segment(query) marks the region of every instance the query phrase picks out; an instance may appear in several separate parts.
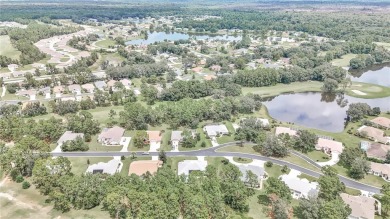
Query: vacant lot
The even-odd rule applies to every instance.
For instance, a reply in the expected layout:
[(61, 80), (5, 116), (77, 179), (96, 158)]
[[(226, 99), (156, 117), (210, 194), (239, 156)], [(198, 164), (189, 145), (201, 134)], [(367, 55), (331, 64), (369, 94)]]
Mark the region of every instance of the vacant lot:
[(11, 43), (10, 39), (8, 35), (4, 35), (0, 36), (0, 55), (3, 55), (13, 59), (19, 59), (20, 52), (14, 48), (12, 44)]
[(349, 67), (349, 64), (351, 59), (356, 57), (356, 54), (347, 54), (341, 57), (343, 58), (340, 59), (334, 59), (332, 62), (333, 65), (341, 67)]

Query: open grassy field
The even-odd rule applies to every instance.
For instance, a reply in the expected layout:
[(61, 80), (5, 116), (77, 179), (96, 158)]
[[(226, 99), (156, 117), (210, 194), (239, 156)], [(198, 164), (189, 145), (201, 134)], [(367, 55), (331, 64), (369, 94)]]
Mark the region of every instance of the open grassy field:
[(330, 159), (330, 157), (321, 151), (315, 151), (317, 150), (309, 152), (306, 154), (305, 155), (309, 157), (313, 160), (317, 162), (322, 162), (329, 161)]
[[(347, 88), (346, 90), (346, 94), (350, 96), (361, 98), (369, 99), (386, 97), (390, 96), (390, 87), (381, 86), (381, 85), (370, 84), (358, 82), (353, 82), (351, 86), (352, 87)], [(364, 95), (354, 92), (354, 90), (359, 91), (364, 93)]]
[(106, 40), (102, 40), (97, 42), (96, 43), (95, 45), (99, 47), (105, 48), (109, 48), (109, 46), (113, 46), (116, 45), (115, 41), (110, 39), (104, 39)]
[(244, 87), (243, 86), (242, 91), (244, 95), (248, 93), (258, 94), (264, 97), (270, 96), (274, 96), (279, 95), (285, 93), (295, 93), (313, 91), (313, 92), (317, 91), (321, 91), (322, 83), (317, 81), (309, 81), (307, 82), (296, 82), (288, 84), (278, 84), (274, 86), (262, 87)]
[(0, 38), (0, 55), (6, 56), (13, 59), (19, 59), (19, 55), (22, 53), (20, 51), (16, 50), (11, 43), (10, 39), (8, 35), (1, 35)]
[(221, 152), (235, 152), (244, 153), (257, 154), (259, 153), (255, 152), (252, 145), (245, 145), (242, 147), (241, 148), (238, 144), (237, 146), (228, 146), (221, 148), (216, 151)]
[(251, 163), (253, 160), (249, 158), (235, 157), (233, 157), (233, 160), (238, 163), (242, 163), (244, 164)]
[(356, 57), (356, 54), (347, 54), (341, 57), (343, 58), (340, 59), (334, 59), (332, 62), (333, 65), (341, 67), (348, 67), (349, 65), (349, 63), (351, 59)]

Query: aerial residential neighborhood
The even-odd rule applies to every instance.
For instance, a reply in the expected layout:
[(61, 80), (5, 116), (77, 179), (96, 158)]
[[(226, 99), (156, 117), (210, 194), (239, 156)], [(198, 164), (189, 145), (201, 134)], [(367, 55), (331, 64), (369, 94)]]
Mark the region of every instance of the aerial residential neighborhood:
[(331, 0), (314, 1), (298, 0), (269, 1), (263, 0), (198, 0), (188, 1), (166, 0), (108, 0), (102, 1), (80, 0), (3, 0), (0, 6), (0, 218), (44, 218), (192, 219), (390, 219), (390, 63), (390, 5), (389, 1)]

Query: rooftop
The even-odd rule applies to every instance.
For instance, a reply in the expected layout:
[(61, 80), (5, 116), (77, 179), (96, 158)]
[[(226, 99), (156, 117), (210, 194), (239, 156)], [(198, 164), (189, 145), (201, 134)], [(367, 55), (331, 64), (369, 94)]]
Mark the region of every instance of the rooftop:
[(117, 142), (119, 143), (125, 131), (126, 130), (118, 126), (115, 126), (111, 128), (104, 128), (99, 136), (99, 139), (111, 139), (109, 140)]
[(296, 176), (284, 175), (283, 174), (280, 178), (290, 189), (291, 190), (298, 192), (307, 197), (307, 196), (316, 195), (318, 192), (318, 183), (314, 182), (310, 182), (306, 179), (301, 179)]
[(74, 140), (78, 137), (84, 138), (84, 134), (82, 133), (74, 133), (71, 131), (66, 131), (60, 138), (57, 142), (57, 144), (62, 144), (64, 142)]
[(221, 133), (224, 134), (229, 133), (229, 132), (226, 126), (222, 124), (217, 124), (219, 125), (206, 125), (204, 128), (204, 129), (207, 133), (208, 136), (216, 136), (216, 135)]
[(148, 172), (152, 174), (155, 174), (157, 171), (162, 165), (163, 164), (162, 161), (156, 160), (142, 160), (138, 161), (135, 161), (131, 163), (129, 167), (129, 171), (128, 175), (135, 174), (139, 176), (141, 176), (146, 173)]
[(119, 171), (118, 168), (119, 168), (121, 163), (120, 160), (116, 160), (114, 159), (107, 162), (108, 163), (100, 162), (96, 164), (89, 165), (86, 172), (89, 173), (103, 173), (112, 175)]
[(390, 141), (387, 137), (384, 137), (384, 131), (373, 127), (367, 126), (363, 126), (358, 129), (359, 133), (366, 132), (367, 136), (372, 138), (377, 141), (384, 143), (386, 143)]
[(147, 131), (149, 141), (154, 141), (158, 142), (161, 141), (162, 136), (160, 135), (160, 131)]
[(370, 121), (376, 124), (380, 125), (387, 128), (390, 128), (390, 119), (385, 117), (377, 117), (373, 119)]
[(185, 160), (178, 163), (178, 175), (183, 175), (181, 174), (190, 175), (188, 174), (192, 171), (205, 171), (205, 170), (207, 166), (207, 161), (197, 160)]
[(366, 150), (367, 157), (373, 157), (379, 159), (384, 160), (388, 151), (390, 151), (390, 146), (378, 143), (369, 143), (369, 144)]
[(276, 136), (282, 134), (289, 134), (291, 136), (295, 136), (297, 135), (297, 131), (295, 130), (290, 129), (292, 128), (282, 127), (276, 127), (275, 132), (275, 134)]
[(253, 165), (238, 165), (238, 167), (240, 171), (243, 175), (241, 178), (241, 181), (246, 181), (246, 175), (247, 171), (250, 171), (258, 176), (259, 178), (263, 176), (264, 174), (264, 169), (262, 167)]
[(372, 198), (361, 196), (352, 196), (345, 193), (341, 193), (340, 195), (343, 200), (352, 210), (351, 216), (358, 218), (374, 219), (375, 215), (375, 200)]
[(343, 144), (340, 142), (332, 140), (322, 138), (318, 138), (318, 141), (316, 147), (317, 148), (321, 149), (324, 148), (330, 149), (333, 152), (337, 152), (342, 153), (343, 149)]
[(182, 140), (183, 136), (182, 138), (182, 131), (172, 131), (171, 136), (171, 141), (178, 141)]
[(370, 162), (371, 166), (371, 170), (374, 172), (380, 173), (390, 176), (390, 164), (382, 164), (378, 163)]

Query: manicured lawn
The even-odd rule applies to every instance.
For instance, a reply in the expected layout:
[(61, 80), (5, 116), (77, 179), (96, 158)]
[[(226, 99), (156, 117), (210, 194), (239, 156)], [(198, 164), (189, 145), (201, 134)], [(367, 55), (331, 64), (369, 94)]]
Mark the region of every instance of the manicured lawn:
[(11, 43), (10, 39), (8, 35), (1, 35), (0, 38), (0, 55), (6, 56), (12, 59), (19, 59), (19, 55), (22, 53), (16, 49)]
[(255, 152), (252, 145), (245, 145), (242, 147), (241, 148), (238, 144), (237, 146), (228, 146), (221, 148), (216, 151), (221, 152), (235, 152), (246, 153), (257, 154), (259, 153)]
[(267, 212), (268, 210), (266, 205), (263, 205), (259, 203), (258, 195), (263, 195), (264, 197), (264, 190), (255, 190), (255, 194), (250, 197), (249, 197), (248, 201), (249, 207), (248, 217), (250, 217), (254, 219), (263, 219), (268, 218), (268, 214)]
[(168, 151), (172, 150), (172, 147), (170, 143), (169, 145), (170, 138), (171, 140), (171, 136), (172, 130), (165, 130), (165, 132), (163, 133), (161, 146), (160, 147), (161, 150)]
[(242, 91), (244, 95), (248, 93), (258, 94), (264, 97), (270, 96), (274, 96), (285, 93), (295, 93), (311, 91), (321, 91), (322, 83), (317, 81), (309, 81), (307, 82), (296, 82), (288, 84), (278, 84), (274, 86), (262, 87), (244, 87), (243, 86)]
[(345, 54), (347, 55), (343, 55), (341, 59), (336, 59), (332, 60), (332, 64), (336, 66), (343, 67), (348, 67), (351, 59), (356, 57), (358, 55), (354, 54)]
[(111, 106), (109, 107), (98, 107), (94, 109), (86, 110), (92, 114), (94, 119), (98, 120), (101, 124), (105, 124), (111, 121), (111, 120), (109, 117), (109, 113), (112, 108), (118, 114), (113, 118), (116, 119), (119, 117), (118, 115), (120, 111), (123, 111), (124, 107), (122, 106)]
[(70, 58), (67, 56), (60, 58), (60, 62), (67, 62)]
[(249, 158), (235, 157), (233, 157), (233, 160), (238, 163), (245, 163), (243, 164), (251, 163), (253, 160)]
[[(356, 181), (374, 186), (378, 187), (382, 187), (385, 183), (388, 183), (380, 177), (369, 174), (365, 176), (366, 177), (360, 180), (356, 180)], [(339, 174), (344, 176), (348, 177), (348, 170), (345, 168), (341, 166), (336, 164), (337, 165), (331, 166), (333, 167), (337, 170)]]
[(167, 165), (171, 167), (171, 169), (177, 173), (178, 169), (178, 163), (185, 160), (197, 160), (197, 157), (188, 157), (184, 156), (182, 157), (168, 157), (167, 161)]
[(293, 163), (305, 168), (320, 172), (320, 170), (307, 162), (301, 158), (298, 157), (294, 155), (291, 154), (288, 156), (280, 159), (282, 160), (289, 161), (287, 162)]
[(345, 192), (348, 194), (356, 196), (360, 196), (361, 195), (361, 191), (359, 190), (354, 189), (350, 188), (347, 187)]
[(329, 161), (330, 159), (330, 157), (321, 151), (311, 151), (306, 154), (304, 154), (313, 160), (317, 162), (322, 162)]
[(281, 170), (282, 168), (281, 166), (274, 164), (273, 163), (272, 167), (270, 167), (264, 166), (265, 169), (265, 173), (266, 171), (269, 177), (274, 177), (278, 178), (280, 176), (284, 174)]
[(120, 174), (124, 176), (128, 176), (129, 170), (129, 166), (133, 161), (144, 160), (151, 160), (151, 157), (135, 157), (133, 160), (131, 156), (130, 157), (126, 157), (125, 160), (122, 160), (123, 166), (121, 171)]
[(110, 39), (106, 39), (101, 41), (96, 42), (96, 44), (95, 45), (99, 47), (105, 48), (109, 48), (109, 46), (113, 46), (116, 45), (115, 41)]
[[(381, 85), (370, 84), (358, 82), (353, 82), (351, 87), (347, 88), (346, 90), (346, 94), (350, 96), (361, 98), (369, 99), (386, 97), (390, 96), (390, 87), (380, 86)], [(354, 92), (353, 91), (353, 90), (360, 91), (364, 93), (366, 95), (361, 95)]]
[(318, 180), (318, 178), (313, 177), (309, 175), (302, 173), (299, 175), (298, 174), (298, 178), (302, 179), (306, 179), (310, 182), (317, 182)]
[(72, 167), (72, 171), (75, 175), (79, 175), (84, 174), (88, 167), (87, 161), (88, 162), (89, 159), (90, 164), (94, 164), (100, 162), (109, 162), (107, 161), (114, 159), (111, 157), (71, 157), (67, 158), (71, 161)]

